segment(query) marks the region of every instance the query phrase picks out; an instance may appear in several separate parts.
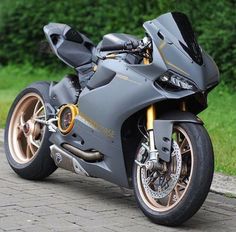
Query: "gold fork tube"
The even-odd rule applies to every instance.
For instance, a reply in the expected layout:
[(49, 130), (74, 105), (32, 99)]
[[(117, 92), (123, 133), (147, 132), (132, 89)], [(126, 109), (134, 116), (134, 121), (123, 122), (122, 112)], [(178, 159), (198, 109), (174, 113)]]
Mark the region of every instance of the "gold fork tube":
[[(145, 65), (150, 64), (150, 62), (149, 58), (145, 57), (143, 58), (143, 62)], [(149, 50), (148, 49), (146, 50), (147, 54), (149, 54)]]
[[(155, 107), (156, 106), (152, 105), (150, 106), (149, 106), (146, 113), (147, 123), (147, 128), (148, 132), (149, 130), (153, 130), (153, 122), (156, 118), (156, 114)], [(144, 64), (146, 65), (150, 63), (150, 62), (149, 58), (146, 58), (146, 56), (143, 60)], [(149, 55), (149, 51), (147, 48), (147, 52)]]
[(155, 107), (156, 106), (152, 105), (150, 106), (149, 106), (146, 113), (147, 121), (147, 128), (148, 132), (149, 130), (153, 130), (153, 123), (156, 118), (156, 114)]

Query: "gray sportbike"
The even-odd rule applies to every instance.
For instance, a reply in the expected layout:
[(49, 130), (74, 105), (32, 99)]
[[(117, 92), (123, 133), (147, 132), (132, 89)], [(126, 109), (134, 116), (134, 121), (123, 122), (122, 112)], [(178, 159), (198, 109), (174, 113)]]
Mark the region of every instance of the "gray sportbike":
[(144, 23), (145, 37), (141, 39), (129, 34), (113, 33), (105, 35), (100, 43), (96, 46), (84, 35), (65, 24), (50, 23), (43, 28), (51, 50), (60, 59), (75, 70), (75, 74), (65, 76), (60, 82), (39, 82), (31, 84), (17, 96), (9, 112), (5, 132), (5, 152), (10, 165), (17, 174), (24, 178), (32, 180), (40, 180), (50, 175), (59, 167), (85, 176), (102, 178), (125, 188), (133, 188), (136, 200), (140, 208), (146, 216), (156, 223), (171, 226), (176, 226), (184, 222), (196, 213), (206, 198), (212, 181), (214, 166), (213, 151), (211, 141), (202, 121), (196, 115), (207, 107), (207, 95), (219, 82), (219, 73), (215, 62), (198, 44), (188, 18), (183, 13), (174, 12), (164, 14), (153, 20)]

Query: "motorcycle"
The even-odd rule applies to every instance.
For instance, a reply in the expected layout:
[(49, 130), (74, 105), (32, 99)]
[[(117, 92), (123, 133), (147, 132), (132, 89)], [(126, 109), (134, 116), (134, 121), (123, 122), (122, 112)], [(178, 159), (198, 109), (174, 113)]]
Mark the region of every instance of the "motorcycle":
[(186, 15), (178, 12), (170, 12), (162, 15), (155, 19), (144, 23), (145, 37), (141, 39), (129, 34), (111, 33), (104, 36), (101, 42), (95, 45), (83, 34), (65, 24), (50, 23), (43, 28), (51, 50), (58, 58), (75, 70), (75, 74), (65, 76), (60, 82), (39, 82), (31, 84), (17, 96), (9, 112), (5, 132), (5, 150), (8, 161), (13, 170), (21, 177), (32, 180), (40, 180), (49, 176), (59, 167), (84, 176), (102, 178), (124, 188), (133, 189), (138, 206), (149, 219), (156, 223), (169, 226), (177, 226), (189, 219), (200, 209), (208, 194), (212, 180), (214, 168), (214, 161), (212, 143), (202, 121), (197, 115), (207, 108), (207, 95), (219, 82), (219, 73), (215, 62), (198, 44), (191, 25)]

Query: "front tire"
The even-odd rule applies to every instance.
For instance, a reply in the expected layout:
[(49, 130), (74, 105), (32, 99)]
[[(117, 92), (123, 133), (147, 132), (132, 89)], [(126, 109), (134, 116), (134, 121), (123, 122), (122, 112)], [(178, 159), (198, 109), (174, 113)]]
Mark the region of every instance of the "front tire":
[(7, 120), (6, 125), (4, 139), (5, 151), (7, 159), (11, 167), (17, 174), (23, 178), (33, 180), (41, 180), (53, 173), (57, 168), (50, 156), (50, 143), (49, 141), (50, 133), (45, 125), (35, 121), (35, 119), (45, 120), (48, 116), (46, 104), (50, 102), (49, 97), (49, 83), (45, 82), (39, 82), (31, 85), (25, 89), (17, 96), (10, 109)]
[[(161, 199), (162, 189), (160, 179), (166, 181), (169, 177), (159, 177), (163, 174), (156, 175), (148, 173), (146, 177), (157, 176), (157, 178), (148, 186), (144, 180), (143, 173), (145, 173), (140, 166), (134, 163), (133, 170), (133, 183), (136, 200), (143, 213), (155, 223), (170, 226), (176, 226), (181, 224), (190, 218), (199, 210), (206, 198), (209, 191), (213, 176), (214, 166), (214, 159), (211, 141), (205, 128), (201, 124), (183, 123), (174, 125), (173, 134), (173, 144), (178, 144), (179, 151), (181, 162), (181, 170), (178, 181), (173, 188), (169, 195), (166, 186), (166, 196)], [(177, 161), (172, 152), (172, 159), (168, 167), (168, 169), (176, 170), (175, 166)], [(143, 146), (139, 146), (136, 159), (140, 161), (140, 150)]]

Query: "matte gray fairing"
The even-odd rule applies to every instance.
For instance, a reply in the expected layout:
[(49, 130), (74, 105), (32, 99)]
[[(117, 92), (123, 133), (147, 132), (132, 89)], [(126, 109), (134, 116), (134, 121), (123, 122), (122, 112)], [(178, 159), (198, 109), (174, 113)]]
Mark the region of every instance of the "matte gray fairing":
[[(137, 111), (145, 107), (151, 103), (165, 98), (160, 94), (158, 92), (152, 81), (146, 78), (125, 66), (124, 61), (114, 60), (104, 60), (99, 64), (116, 72), (116, 74), (112, 80), (106, 85), (92, 90), (85, 88), (80, 95), (78, 104), (80, 113), (76, 120), (75, 129), (68, 137), (71, 144), (83, 150), (94, 149), (104, 154), (104, 161), (97, 163), (87, 163), (81, 160), (78, 160), (82, 166), (90, 175), (103, 178), (119, 185), (129, 187), (126, 171), (122, 149), (121, 134), (121, 128), (124, 121), (131, 115)], [(71, 136), (75, 131), (84, 142), (84, 145), (79, 140), (71, 139)], [(50, 140), (56, 144), (60, 143), (58, 137)], [(62, 138), (61, 142), (66, 140), (66, 138)], [(100, 78), (98, 75), (96, 78)]]
[(55, 23), (49, 23), (48, 25), (44, 26), (43, 30), (49, 43), (52, 50), (58, 57), (58, 58), (71, 67), (76, 68), (85, 64), (91, 63), (92, 59), (92, 51), (94, 47), (93, 43), (83, 34), (73, 29), (69, 26), (65, 24)]
[[(179, 105), (172, 101), (178, 101), (183, 99), (188, 100), (199, 94), (203, 94), (207, 89), (217, 84), (220, 76), (213, 60), (203, 51), (201, 55), (203, 64), (201, 65), (195, 62), (179, 44), (178, 33), (170, 32), (163, 24), (163, 18), (168, 24), (168, 18), (172, 17), (172, 14), (167, 14), (160, 18), (144, 23), (144, 27), (149, 36), (152, 38), (152, 61), (149, 65), (139, 64), (129, 64), (121, 57), (117, 59), (109, 59), (99, 60), (97, 64), (98, 66), (96, 73), (92, 76), (88, 86), (90, 88), (85, 87), (80, 94), (78, 102), (79, 112), (79, 116), (77, 116), (73, 130), (67, 136), (57, 133), (52, 135), (50, 140), (58, 146), (65, 142), (69, 143), (82, 150), (86, 150), (95, 149), (104, 155), (104, 160), (101, 162), (89, 163), (77, 158), (82, 167), (92, 176), (100, 177), (122, 186), (127, 187), (129, 186), (128, 176), (125, 164), (125, 160), (121, 134), (124, 123), (133, 115), (152, 104), (160, 104), (168, 106), (168, 104)], [(168, 91), (155, 84), (155, 80), (168, 70), (173, 70), (183, 76), (193, 81), (197, 88), (194, 90), (188, 90)], [(183, 121), (189, 121), (198, 123), (195, 117), (189, 118), (189, 115), (183, 115)], [(162, 120), (160, 109), (157, 107), (157, 120)], [(173, 113), (169, 121), (169, 125), (175, 121), (175, 113)], [(156, 135), (161, 137), (165, 136), (165, 130), (162, 129), (163, 134)], [(162, 144), (157, 143), (158, 149), (161, 149)], [(189, 108), (193, 108), (197, 105), (192, 104)], [(101, 58), (106, 53), (100, 53)], [(206, 107), (205, 104), (200, 110)], [(176, 122), (180, 119), (176, 117)]]
[[(144, 23), (144, 27), (149, 35), (151, 36), (153, 43), (153, 47), (158, 48), (158, 52), (167, 69), (173, 70), (182, 75), (188, 79), (192, 80), (196, 84), (197, 88), (201, 90), (205, 90), (210, 87), (217, 84), (219, 81), (219, 72), (217, 67), (215, 63), (208, 54), (206, 54), (201, 48), (202, 54), (203, 63), (201, 64), (196, 63), (193, 59), (184, 49), (181, 45), (180, 42), (184, 43), (183, 38), (181, 32), (177, 26), (175, 21), (173, 17), (173, 13), (167, 13), (153, 20)], [(158, 57), (154, 55), (153, 60), (154, 65), (160, 63), (160, 59), (155, 59)]]
[[(167, 96), (178, 99), (195, 93), (191, 91), (181, 91), (177, 94), (168, 93), (160, 88), (158, 89), (154, 84), (151, 76), (135, 70), (133, 66), (130, 68), (124, 61), (120, 60), (111, 59), (109, 60), (100, 61), (99, 65), (107, 69), (113, 70), (116, 74), (109, 83), (101, 87), (90, 90), (86, 88), (81, 92), (78, 103), (80, 114), (76, 119), (74, 130), (67, 136), (57, 134), (57, 138), (51, 139), (52, 142), (58, 145), (66, 141), (80, 149), (85, 150), (94, 149), (104, 154), (104, 161), (97, 163), (87, 163), (79, 158), (78, 160), (83, 168), (92, 176), (100, 177), (124, 187), (129, 187), (126, 170), (122, 147), (121, 134), (121, 129), (125, 120), (136, 112), (144, 108), (153, 103), (167, 99)], [(76, 133), (78, 135), (76, 139), (71, 135)], [(102, 72), (100, 77), (97, 74), (96, 78), (101, 78), (104, 73)], [(82, 139), (85, 143), (80, 143)], [(62, 137), (59, 140), (58, 136)]]

